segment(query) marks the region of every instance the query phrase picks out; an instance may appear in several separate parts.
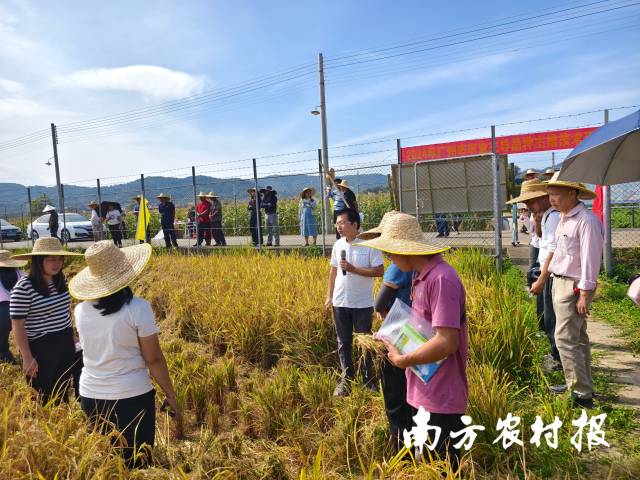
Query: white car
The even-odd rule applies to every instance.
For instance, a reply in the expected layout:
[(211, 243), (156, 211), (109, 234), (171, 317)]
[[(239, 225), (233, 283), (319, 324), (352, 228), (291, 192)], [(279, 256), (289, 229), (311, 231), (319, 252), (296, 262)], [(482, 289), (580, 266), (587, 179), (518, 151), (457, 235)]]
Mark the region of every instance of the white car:
[[(64, 214), (59, 214), (58, 225), (59, 223), (58, 236), (65, 243), (70, 241), (79, 240), (93, 240), (93, 235), (92, 224), (87, 218), (77, 213), (72, 213), (68, 212)], [(49, 215), (48, 213), (41, 216), (30, 224), (27, 228), (27, 236), (35, 241), (40, 237), (47, 237), (51, 235), (48, 229), (49, 225)], [(102, 224), (103, 232), (103, 238), (106, 238), (107, 228)]]

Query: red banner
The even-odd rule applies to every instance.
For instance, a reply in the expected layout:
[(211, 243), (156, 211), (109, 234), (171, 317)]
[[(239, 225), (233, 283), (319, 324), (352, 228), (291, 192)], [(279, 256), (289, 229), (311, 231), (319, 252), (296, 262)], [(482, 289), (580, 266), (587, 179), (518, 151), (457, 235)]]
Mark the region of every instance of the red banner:
[[(570, 149), (575, 147), (585, 138), (593, 132), (597, 127), (581, 128), (504, 136), (496, 138), (496, 148), (498, 154), (512, 154), (554, 150)], [(406, 163), (418, 161), (460, 157), (491, 153), (491, 138), (478, 139), (408, 147), (401, 148), (401, 162)]]

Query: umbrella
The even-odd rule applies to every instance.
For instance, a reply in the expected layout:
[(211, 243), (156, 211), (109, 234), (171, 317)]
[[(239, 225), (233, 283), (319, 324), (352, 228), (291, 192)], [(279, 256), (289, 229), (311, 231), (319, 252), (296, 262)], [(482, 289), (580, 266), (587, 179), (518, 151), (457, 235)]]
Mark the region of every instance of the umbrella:
[(564, 161), (559, 177), (560, 180), (606, 185), (640, 181), (640, 110), (622, 118), (606, 124), (599, 128), (577, 145)]

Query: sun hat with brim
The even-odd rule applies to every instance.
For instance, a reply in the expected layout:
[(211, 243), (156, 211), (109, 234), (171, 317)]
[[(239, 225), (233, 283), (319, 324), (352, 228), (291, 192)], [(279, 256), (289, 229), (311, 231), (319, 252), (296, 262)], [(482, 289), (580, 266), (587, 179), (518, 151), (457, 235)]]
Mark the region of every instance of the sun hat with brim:
[(305, 193), (309, 191), (311, 192), (311, 196), (315, 195), (316, 191), (314, 187), (309, 186), (309, 187), (304, 188), (300, 193), (300, 197), (303, 198), (304, 198)]
[(69, 281), (69, 293), (78, 300), (93, 300), (106, 297), (130, 285), (144, 269), (150, 259), (152, 252), (152, 245), (145, 243), (118, 249), (113, 242), (107, 240), (94, 243), (85, 251), (85, 259), (88, 265)]
[(378, 226), (361, 233), (356, 236), (360, 240), (368, 240), (379, 237), (382, 233), (384, 227), (388, 221), (392, 216), (396, 215), (401, 212), (393, 210), (384, 214)]
[(253, 187), (251, 187), (247, 189), (248, 194), (249, 193), (256, 192), (256, 189)]
[(218, 195), (214, 192), (209, 192), (207, 196), (209, 198), (218, 198)]
[(43, 237), (37, 239), (31, 252), (22, 254), (13, 255), (11, 258), (18, 260), (28, 260), (33, 256), (82, 256), (82, 254), (67, 251), (63, 249), (62, 245), (58, 239), (54, 237)]
[(379, 237), (366, 241), (357, 243), (360, 246), (364, 246), (379, 250), (388, 253), (400, 255), (431, 255), (443, 252), (449, 250), (450, 246), (440, 245), (434, 245), (426, 241), (423, 233), (415, 217), (402, 213), (398, 213), (395, 215), (391, 216), (385, 224)]
[(0, 250), (0, 267), (9, 268), (21, 268), (27, 264), (27, 260), (16, 260), (11, 258), (11, 252), (7, 250)]
[(338, 183), (336, 183), (337, 188), (338, 187), (342, 187), (351, 190), (351, 187), (346, 180), (342, 180)]
[(46, 205), (42, 211), (42, 213), (44, 213), (55, 210), (57, 209), (55, 207), (51, 205)]
[(170, 195), (162, 193), (156, 196), (157, 199), (164, 199), (162, 198), (170, 199)]
[(546, 196), (548, 195), (546, 188), (545, 183), (538, 179), (525, 180), (527, 181), (522, 182), (520, 195), (506, 202), (506, 204), (522, 203), (535, 198)]
[(201, 191), (198, 195), (198, 198), (206, 198), (207, 196), (207, 194), (206, 193)]
[(582, 200), (591, 200), (597, 198), (597, 194), (593, 191), (587, 188), (585, 184), (581, 183), (559, 180), (558, 179), (560, 173), (558, 170), (553, 176), (550, 180), (543, 183), (547, 187), (553, 186), (574, 189), (578, 191), (578, 198)]

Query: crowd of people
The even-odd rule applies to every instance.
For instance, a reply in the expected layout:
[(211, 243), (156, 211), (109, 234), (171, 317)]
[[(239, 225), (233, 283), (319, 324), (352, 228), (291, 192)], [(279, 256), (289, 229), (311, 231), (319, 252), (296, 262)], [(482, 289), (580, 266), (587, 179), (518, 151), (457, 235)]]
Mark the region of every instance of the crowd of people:
[[(150, 304), (134, 294), (130, 285), (144, 269), (153, 251), (148, 243), (121, 248), (111, 241), (96, 241), (84, 254), (87, 266), (68, 282), (64, 273), (64, 257), (81, 255), (64, 250), (57, 237), (38, 238), (31, 253), (15, 255), (0, 250), (0, 361), (16, 362), (9, 348), (9, 332), (13, 329), (26, 381), (38, 392), (42, 403), (67, 401), (71, 385), (87, 417), (105, 429), (108, 421), (120, 430), (125, 441), (123, 453), (130, 467), (146, 463), (155, 438), (155, 392), (150, 381), (152, 377), (167, 396), (163, 404), (178, 420), (181, 414), (158, 338), (159, 331)], [(341, 208), (334, 211), (338, 239), (332, 248), (324, 307), (333, 316), (341, 375), (333, 395), (348, 396), (357, 381), (373, 391), (378, 389), (371, 357), (366, 355), (354, 366), (353, 343), (354, 333), (370, 334), (374, 312), (384, 318), (397, 300), (411, 306), (412, 313), (433, 327), (434, 336), (412, 352), (401, 353), (388, 337), (378, 337), (387, 351), (380, 378), (390, 432), (400, 450), (404, 431), (412, 429), (414, 416), (421, 407), (430, 413), (430, 424), (441, 429), (435, 452), (449, 458), (454, 469), (459, 465), (460, 451), (452, 447), (449, 434), (465, 427), (461, 419), (468, 407), (467, 365), (469, 344), (465, 289), (458, 274), (442, 255), (449, 247), (428, 242), (414, 216), (392, 211), (385, 214), (377, 228), (362, 232), (357, 204), (343, 180), (329, 193)], [(600, 269), (603, 237), (601, 221), (581, 202), (596, 195), (582, 184), (558, 180), (557, 173), (545, 182), (535, 177), (523, 182), (520, 195), (508, 203), (524, 203), (533, 214), (532, 231), (539, 237), (539, 246), (531, 246), (533, 259), (530, 292), (538, 296), (540, 327), (547, 335), (551, 352), (542, 367), (564, 371), (565, 383), (549, 387), (552, 394), (568, 392), (575, 407), (593, 408), (594, 389), (586, 324)], [(218, 208), (216, 194), (201, 192), (198, 207), (199, 243), (211, 234)], [(314, 189), (309, 186), (300, 193), (301, 231), (305, 237), (316, 237)], [(249, 190), (248, 211), (258, 219), (261, 208), (272, 216), (277, 205), (277, 193), (269, 186), (262, 191)], [(167, 195), (159, 195), (163, 230), (176, 212)], [(433, 377), (425, 383), (410, 367), (441, 362)], [(278, 242), (277, 217), (269, 220), (269, 240)], [(74, 309), (75, 330), (71, 321), (71, 296), (81, 301)], [(373, 298), (375, 277), (383, 277), (382, 286)], [(29, 273), (20, 271), (30, 259)], [(385, 272), (384, 256), (389, 262)]]

